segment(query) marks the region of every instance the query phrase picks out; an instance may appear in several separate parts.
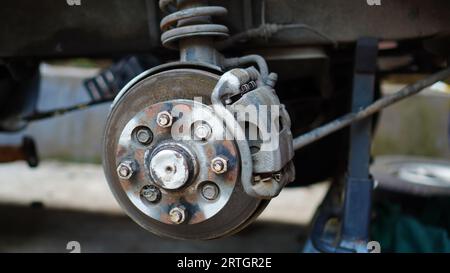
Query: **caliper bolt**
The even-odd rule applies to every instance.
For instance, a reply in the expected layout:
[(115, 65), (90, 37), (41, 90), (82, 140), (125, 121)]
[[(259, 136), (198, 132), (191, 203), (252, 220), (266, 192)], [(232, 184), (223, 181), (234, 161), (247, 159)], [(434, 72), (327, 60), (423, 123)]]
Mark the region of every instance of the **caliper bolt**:
[(161, 194), (160, 190), (156, 187), (152, 185), (148, 186), (144, 186), (141, 191), (141, 195), (147, 200), (152, 203), (155, 203), (159, 201), (161, 197)]
[(218, 197), (219, 193), (219, 189), (216, 184), (210, 183), (206, 183), (202, 188), (201, 193), (204, 198), (208, 200), (214, 200)]
[(126, 161), (121, 162), (117, 168), (117, 173), (120, 179), (130, 179), (134, 173), (133, 164), (133, 162), (128, 160)]
[(159, 113), (158, 112), (157, 119), (157, 124), (161, 127), (166, 128), (171, 126), (173, 121), (173, 118), (171, 114), (167, 111), (163, 111)]
[(215, 157), (211, 162), (211, 168), (214, 173), (218, 174), (222, 174), (226, 172), (227, 170), (227, 160), (221, 157)]
[(204, 140), (208, 139), (211, 135), (212, 131), (211, 127), (207, 124), (203, 124), (199, 125), (195, 128), (194, 133), (195, 137), (199, 139)]
[(149, 128), (145, 127), (138, 129), (138, 131), (136, 133), (136, 139), (137, 139), (139, 143), (143, 144), (147, 144), (151, 142), (153, 137), (153, 135)]
[(184, 222), (186, 217), (186, 213), (185, 208), (181, 206), (177, 206), (177, 207), (172, 208), (169, 213), (170, 219), (174, 224), (180, 224)]

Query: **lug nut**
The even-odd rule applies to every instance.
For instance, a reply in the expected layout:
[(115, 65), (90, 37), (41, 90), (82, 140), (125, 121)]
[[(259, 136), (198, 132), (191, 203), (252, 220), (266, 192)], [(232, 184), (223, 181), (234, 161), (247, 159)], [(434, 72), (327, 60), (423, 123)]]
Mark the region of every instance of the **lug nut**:
[(216, 184), (210, 183), (206, 183), (202, 188), (201, 193), (204, 198), (208, 200), (214, 200), (218, 197), (219, 193), (219, 189)]
[(138, 131), (136, 133), (136, 139), (137, 139), (139, 143), (143, 144), (147, 144), (151, 142), (153, 137), (152, 133), (149, 128), (145, 127), (138, 129)]
[(173, 117), (171, 115), (168, 111), (164, 111), (159, 113), (158, 112), (157, 119), (157, 124), (161, 127), (166, 128), (171, 126), (173, 121)]
[(180, 224), (184, 222), (186, 217), (185, 207), (178, 206), (171, 209), (169, 213), (170, 219), (174, 224)]
[(144, 186), (141, 191), (141, 195), (150, 202), (153, 203), (155, 203), (159, 201), (161, 197), (161, 194), (160, 190), (156, 187), (151, 185), (149, 186)]
[(130, 179), (134, 173), (133, 167), (133, 163), (134, 162), (126, 160), (128, 161), (121, 162), (117, 168), (117, 173), (120, 179)]
[(199, 125), (195, 128), (194, 133), (195, 137), (199, 139), (204, 140), (208, 139), (211, 135), (212, 131), (211, 127), (207, 124), (203, 124)]
[(227, 160), (221, 157), (215, 157), (211, 162), (211, 168), (214, 173), (219, 174), (225, 173), (227, 170)]

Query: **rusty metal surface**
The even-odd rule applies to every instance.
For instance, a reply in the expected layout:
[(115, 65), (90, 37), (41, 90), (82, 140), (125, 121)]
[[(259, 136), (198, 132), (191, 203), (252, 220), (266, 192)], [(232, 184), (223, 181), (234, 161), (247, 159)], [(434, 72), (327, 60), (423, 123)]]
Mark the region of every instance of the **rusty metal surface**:
[[(130, 159), (136, 160), (138, 167), (134, 178), (121, 181), (121, 186), (135, 206), (149, 216), (167, 224), (172, 224), (168, 214), (171, 208), (181, 204), (187, 209), (187, 224), (194, 224), (202, 222), (217, 214), (227, 203), (239, 177), (240, 168), (237, 148), (233, 141), (227, 140), (220, 141), (213, 137), (209, 140), (200, 140), (190, 139), (191, 129), (197, 121), (202, 121), (203, 119), (197, 120), (191, 117), (202, 117), (201, 113), (193, 113), (200, 107), (212, 117), (208, 120), (214, 134), (221, 135), (223, 130), (222, 125), (218, 119), (213, 117), (212, 109), (198, 103), (194, 107), (194, 101), (186, 100), (173, 100), (154, 104), (144, 109), (128, 122), (123, 130), (119, 140), (116, 157), (116, 165), (125, 160)], [(185, 186), (180, 188), (166, 189), (160, 185), (151, 172), (156, 167), (149, 164), (160, 150), (174, 149), (178, 147), (189, 152), (189, 156), (186, 161), (197, 165), (187, 172), (191, 174)], [(172, 137), (174, 127), (163, 128), (157, 125), (156, 116), (163, 111), (179, 111), (183, 114), (182, 118), (190, 122), (186, 125), (188, 129), (182, 137), (189, 138), (177, 140)], [(148, 185), (158, 186), (162, 193), (161, 200), (154, 205), (141, 198), (141, 189)], [(148, 145), (143, 145), (135, 141), (133, 131), (140, 126), (148, 126), (154, 135), (153, 141)], [(207, 163), (217, 156), (227, 156), (228, 168), (224, 175), (215, 174)], [(211, 182), (219, 187), (219, 198), (213, 201), (202, 199), (200, 191), (203, 184)], [(164, 164), (160, 160), (156, 165)], [(183, 159), (179, 158), (178, 163)]]
[[(176, 69), (159, 73), (145, 78), (134, 84), (126, 91), (122, 92), (119, 100), (115, 102), (110, 114), (105, 132), (104, 157), (104, 168), (110, 187), (119, 203), (129, 216), (143, 227), (157, 234), (176, 238), (191, 239), (210, 239), (224, 236), (238, 230), (249, 222), (267, 202), (247, 196), (240, 183), (235, 183), (232, 177), (240, 172), (237, 166), (231, 169), (229, 178), (230, 187), (234, 182), (233, 190), (225, 206), (204, 222), (201, 214), (188, 220), (192, 222), (175, 225), (169, 224), (166, 217), (161, 218), (163, 222), (150, 217), (139, 209), (123, 189), (124, 185), (117, 176), (115, 171), (117, 162), (116, 157), (117, 145), (119, 145), (121, 132), (132, 118), (152, 104), (171, 100), (175, 98), (182, 100), (192, 99), (196, 96), (203, 96), (203, 102), (209, 103), (209, 95), (219, 77), (211, 73), (192, 69)], [(155, 138), (167, 136), (162, 129), (156, 129), (161, 131), (153, 132)], [(214, 180), (217, 175), (209, 172), (204, 178)], [(186, 191), (193, 191), (194, 187), (186, 187)], [(228, 151), (233, 151), (234, 147), (227, 147)], [(164, 107), (164, 102), (156, 107)], [(140, 173), (139, 176), (145, 176), (145, 173)], [(177, 200), (176, 194), (172, 200)], [(170, 199), (164, 199), (170, 204)], [(211, 156), (204, 152), (204, 156)], [(215, 148), (210, 150), (214, 152)]]

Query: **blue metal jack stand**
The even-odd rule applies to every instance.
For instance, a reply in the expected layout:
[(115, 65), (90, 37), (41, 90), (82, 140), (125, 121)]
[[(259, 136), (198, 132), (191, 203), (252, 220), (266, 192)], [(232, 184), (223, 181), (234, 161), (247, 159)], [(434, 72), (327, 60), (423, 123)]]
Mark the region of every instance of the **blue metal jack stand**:
[[(369, 174), (372, 127), (372, 117), (353, 123), (350, 129), (350, 140), (347, 173), (344, 179), (344, 200), (340, 201), (341, 190), (332, 187), (320, 207), (314, 221), (310, 239), (305, 247), (305, 252), (367, 252), (367, 245), (369, 238), (373, 182)], [(357, 41), (352, 96), (352, 112), (372, 103), (374, 99), (378, 48), (378, 40), (374, 38), (362, 38)], [(334, 227), (330, 228), (328, 224), (330, 219), (336, 219)]]

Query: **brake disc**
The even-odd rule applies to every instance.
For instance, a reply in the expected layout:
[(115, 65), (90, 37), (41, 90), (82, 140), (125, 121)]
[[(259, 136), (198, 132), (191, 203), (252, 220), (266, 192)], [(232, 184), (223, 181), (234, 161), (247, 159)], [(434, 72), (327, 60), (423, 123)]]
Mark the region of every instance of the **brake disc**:
[(108, 118), (104, 137), (103, 162), (105, 172), (110, 188), (121, 206), (131, 218), (144, 228), (156, 234), (183, 239), (211, 239), (237, 232), (251, 222), (265, 207), (269, 201), (252, 197), (245, 193), (240, 178), (242, 160), (251, 160), (251, 158), (241, 158), (236, 141), (214, 137), (227, 133), (227, 129), (209, 106), (211, 93), (219, 78), (216, 74), (196, 69), (173, 69), (151, 75), (128, 87), (114, 104)]

